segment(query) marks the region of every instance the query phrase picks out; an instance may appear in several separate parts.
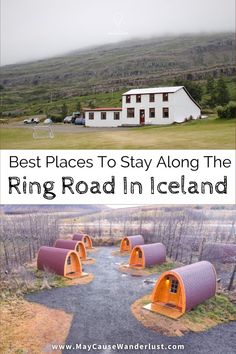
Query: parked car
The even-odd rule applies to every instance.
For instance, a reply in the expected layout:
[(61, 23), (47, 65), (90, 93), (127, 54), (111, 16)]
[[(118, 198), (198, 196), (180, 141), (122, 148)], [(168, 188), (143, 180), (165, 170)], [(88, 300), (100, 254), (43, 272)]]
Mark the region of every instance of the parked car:
[(76, 118), (75, 121), (75, 123), (73, 124), (78, 125), (85, 125), (85, 118), (81, 117), (80, 118)]
[(43, 123), (46, 124), (52, 124), (53, 123), (51, 118), (46, 118)]
[(81, 114), (78, 110), (77, 112), (73, 112), (72, 115), (72, 119), (71, 123), (75, 123), (76, 118), (80, 118), (81, 116)]
[(38, 124), (39, 123), (39, 119), (37, 118), (28, 118), (30, 119), (26, 119), (22, 122), (25, 124)]
[(73, 116), (66, 116), (63, 121), (65, 125), (67, 122), (68, 124), (73, 122), (72, 121)]

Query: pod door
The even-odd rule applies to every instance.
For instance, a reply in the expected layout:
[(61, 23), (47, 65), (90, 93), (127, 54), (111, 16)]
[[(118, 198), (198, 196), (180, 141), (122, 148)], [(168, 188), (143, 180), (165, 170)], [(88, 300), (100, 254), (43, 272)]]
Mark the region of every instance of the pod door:
[(121, 246), (120, 250), (123, 251), (130, 251), (130, 246), (131, 248), (130, 242), (128, 238), (123, 238), (125, 239), (122, 239), (121, 244)]
[(142, 251), (141, 248), (137, 247), (135, 247), (132, 251), (130, 258), (130, 262), (129, 263), (130, 267), (139, 268), (143, 268), (145, 267), (144, 260), (144, 256)]
[(178, 279), (173, 274), (169, 274), (164, 276), (158, 283), (155, 288), (152, 297), (152, 302), (151, 306), (153, 311), (158, 312), (162, 314), (172, 318), (176, 318), (180, 317), (183, 313), (183, 295), (181, 285)]
[(78, 256), (74, 253), (70, 253), (66, 259), (65, 270), (65, 276), (71, 278), (78, 276), (79, 273), (81, 273), (81, 265)]
[(82, 260), (86, 260), (86, 252), (85, 245), (83, 244), (84, 243), (79, 241), (76, 247), (76, 250), (79, 255), (80, 259)]
[(89, 236), (87, 235), (86, 234), (83, 238), (83, 242), (84, 242), (86, 248), (92, 248), (92, 242)]

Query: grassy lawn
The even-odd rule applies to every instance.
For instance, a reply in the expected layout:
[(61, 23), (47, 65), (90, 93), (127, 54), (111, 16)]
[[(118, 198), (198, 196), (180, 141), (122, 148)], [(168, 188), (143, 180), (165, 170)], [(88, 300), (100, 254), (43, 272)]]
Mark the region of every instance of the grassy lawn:
[(189, 122), (178, 125), (135, 128), (120, 130), (99, 131), (91, 131), (88, 127), (82, 130), (69, 133), (63, 132), (56, 132), (54, 138), (35, 139), (33, 138), (31, 129), (23, 128), (11, 128), (1, 125), (0, 133), (1, 149), (235, 149), (235, 127), (236, 119), (226, 120), (216, 119), (216, 115), (207, 119)]
[[(136, 319), (142, 323), (145, 327), (153, 330), (159, 333), (170, 336), (181, 336), (189, 332), (200, 332), (205, 331), (222, 323), (226, 323), (230, 321), (235, 321), (236, 317), (236, 310), (234, 305), (225, 294), (218, 294), (217, 295), (204, 302), (189, 312), (186, 313), (176, 320), (171, 318), (166, 317), (158, 313), (148, 311), (143, 309), (143, 306), (150, 303), (150, 295), (147, 295), (136, 301), (131, 305), (131, 310)], [(144, 310), (146, 312), (144, 317)]]

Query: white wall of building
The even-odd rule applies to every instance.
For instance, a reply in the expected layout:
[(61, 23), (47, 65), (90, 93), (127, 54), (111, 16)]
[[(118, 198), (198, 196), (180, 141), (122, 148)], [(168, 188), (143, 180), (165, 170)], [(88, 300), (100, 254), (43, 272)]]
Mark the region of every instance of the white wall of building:
[[(195, 103), (186, 92), (184, 88), (177, 87), (172, 89), (175, 92), (168, 92), (168, 101), (164, 101), (162, 92), (153, 94), (155, 95), (154, 102), (150, 102), (150, 93), (145, 93), (141, 94), (142, 90), (135, 90), (135, 92), (139, 92), (141, 96), (141, 102), (136, 102), (136, 94), (130, 94), (130, 103), (126, 103), (126, 95), (122, 95), (122, 111), (112, 110), (93, 110), (85, 112), (85, 125), (89, 127), (117, 127), (123, 125), (133, 125), (135, 126), (140, 124), (140, 110), (144, 110), (145, 114), (145, 119), (144, 124), (153, 125), (167, 125), (176, 122), (180, 123), (183, 122), (191, 116), (195, 119), (199, 118), (201, 114), (200, 108)], [(134, 108), (134, 117), (128, 117), (127, 112), (129, 108)], [(168, 108), (169, 112), (169, 117), (163, 117), (163, 108)], [(114, 119), (114, 113), (119, 111), (120, 115), (120, 120)], [(150, 117), (150, 108), (155, 109), (155, 117)], [(106, 111), (106, 119), (101, 119), (101, 113)], [(89, 114), (92, 111), (94, 115), (94, 119), (89, 119)], [(156, 89), (153, 89), (155, 93)]]
[(176, 122), (180, 123), (185, 121), (185, 119), (190, 117), (192, 115), (193, 119), (197, 119), (201, 116), (201, 112), (200, 108), (196, 105), (188, 95), (184, 89), (181, 89), (174, 94), (174, 102), (175, 112), (174, 116), (175, 122)]
[[(145, 94), (141, 95), (141, 102), (139, 103), (136, 102), (136, 95), (131, 95), (131, 102), (126, 104), (126, 96), (122, 96), (123, 118), (123, 124), (132, 124), (136, 125), (140, 124), (140, 110), (145, 109), (145, 124), (151, 124), (155, 125), (170, 124), (174, 122), (174, 100), (173, 93), (168, 93), (168, 101), (163, 102), (163, 94), (155, 94), (155, 102), (150, 102), (149, 94)], [(127, 108), (135, 108), (135, 118), (127, 118)], [(163, 118), (163, 107), (169, 108), (169, 118)], [(149, 109), (151, 108), (155, 108), (155, 118), (150, 118)]]
[[(121, 125), (122, 123), (122, 111), (118, 111), (120, 112), (120, 120), (115, 120), (114, 117), (114, 112), (118, 112), (116, 111), (93, 111), (91, 110), (90, 112), (93, 112), (94, 114), (94, 119), (89, 119), (89, 110), (85, 112), (85, 126), (90, 127), (117, 127)], [(106, 119), (101, 119), (101, 112), (106, 112)]]
[[(122, 106), (123, 110), (122, 117), (122, 124), (135, 125), (140, 124), (140, 110), (143, 109), (145, 110), (145, 124), (161, 125), (170, 124), (177, 122), (183, 122), (184, 120), (192, 115), (195, 120), (201, 115), (200, 109), (192, 100), (185, 91), (183, 88), (173, 93), (168, 93), (168, 101), (163, 101), (163, 97), (162, 93), (155, 93), (155, 102), (150, 102), (149, 94), (141, 94), (141, 102), (139, 103), (136, 102), (136, 95), (130, 95), (131, 99), (130, 103), (126, 103), (126, 95), (122, 96)], [(135, 114), (134, 118), (127, 118), (127, 108), (135, 108)], [(163, 108), (169, 108), (169, 118), (163, 118)], [(155, 108), (155, 118), (150, 118), (149, 113), (149, 108)]]

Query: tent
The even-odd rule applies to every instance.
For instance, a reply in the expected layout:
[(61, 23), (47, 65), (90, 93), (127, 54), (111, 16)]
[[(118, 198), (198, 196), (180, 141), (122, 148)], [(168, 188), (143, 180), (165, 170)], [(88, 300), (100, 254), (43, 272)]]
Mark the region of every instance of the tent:
[(76, 278), (82, 276), (82, 267), (81, 262), (78, 255), (76, 251), (65, 249), (52, 247), (42, 246), (39, 250), (37, 260), (37, 268), (40, 270), (47, 271), (69, 278)]
[(73, 250), (78, 253), (79, 256), (82, 261), (87, 259), (87, 254), (85, 246), (83, 242), (82, 241), (70, 240), (59, 239), (57, 240), (56, 241), (54, 247), (59, 248), (68, 249)]
[(84, 244), (86, 248), (86, 249), (90, 249), (93, 248), (92, 245), (92, 240), (90, 236), (86, 234), (79, 233), (75, 233), (77, 234), (74, 234), (72, 238), (73, 240), (82, 241)]
[(209, 261), (203, 261), (180, 267), (173, 270), (167, 271), (162, 274), (157, 281), (151, 296), (151, 303), (143, 307), (147, 309), (172, 318), (178, 318), (186, 312), (189, 311), (206, 300), (214, 296), (216, 292), (216, 272), (214, 267)]
[(142, 235), (134, 235), (132, 236), (127, 236), (123, 238), (122, 239), (120, 245), (120, 252), (131, 252), (132, 249), (137, 245), (142, 245), (144, 244), (144, 240)]
[(166, 251), (165, 246), (161, 243), (155, 243), (151, 244), (147, 244), (143, 245), (135, 246), (131, 252), (129, 263), (129, 266), (133, 268), (143, 268), (153, 266), (155, 265), (164, 263), (166, 260)]

